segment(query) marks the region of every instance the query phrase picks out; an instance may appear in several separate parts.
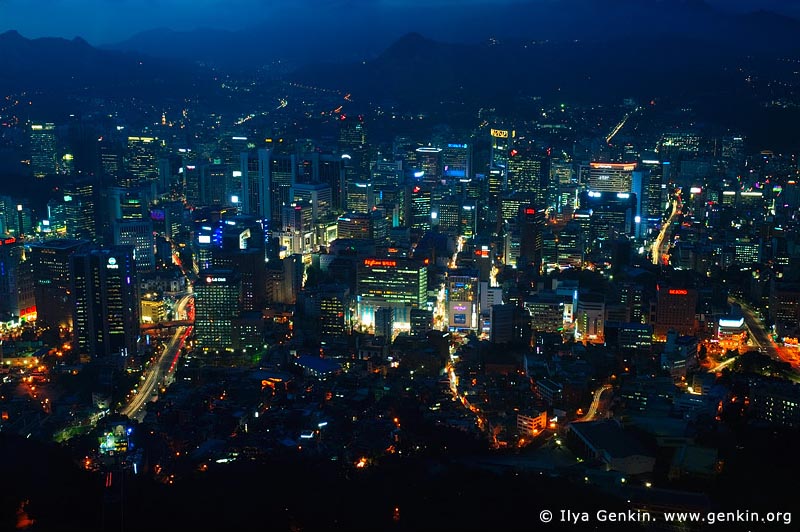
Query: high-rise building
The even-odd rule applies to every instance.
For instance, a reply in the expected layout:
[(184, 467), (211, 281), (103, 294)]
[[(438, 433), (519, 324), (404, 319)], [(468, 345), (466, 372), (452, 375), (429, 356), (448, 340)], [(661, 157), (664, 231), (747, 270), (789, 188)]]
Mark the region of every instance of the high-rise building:
[(241, 213), (256, 216), (265, 220), (271, 220), (271, 204), (270, 197), (270, 165), (271, 151), (266, 149), (260, 149), (256, 152), (242, 152), (240, 160), (242, 187), (241, 195), (239, 199), (241, 203)]
[(353, 212), (366, 213), (370, 212), (375, 205), (375, 201), (372, 184), (368, 182), (351, 182), (347, 184), (347, 191), (346, 206), (348, 211)]
[(117, 246), (110, 248), (90, 248), (79, 251), (71, 255), (69, 265), (72, 312), (74, 328), (75, 348), (79, 354), (95, 359), (117, 354), (132, 356), (137, 355), (137, 341), (139, 334), (139, 304), (136, 293), (137, 280), (132, 248), (128, 246)]
[(29, 321), (36, 318), (36, 306), (34, 288), (34, 281), (31, 262), (26, 255), (22, 242), (13, 237), (0, 237), (0, 320), (7, 321)]
[(630, 193), (632, 190), (632, 182), (633, 172), (636, 168), (636, 163), (617, 163), (594, 162), (590, 163), (587, 187), (589, 191), (598, 192), (607, 192)]
[(69, 257), (89, 242), (82, 240), (59, 239), (31, 245), (28, 257), (31, 263), (34, 281), (34, 293), (37, 310), (37, 324), (41, 327), (55, 330), (61, 327), (67, 328), (72, 327), (72, 315), (70, 299), (70, 280)]
[(238, 195), (238, 190), (234, 192), (230, 187), (230, 174), (228, 166), (224, 164), (213, 163), (200, 166), (200, 176), (199, 189), (200, 203), (204, 205), (225, 205), (229, 204), (232, 195)]
[(101, 137), (98, 142), (99, 160), (100, 173), (102, 178), (105, 183), (109, 183), (118, 184), (123, 171), (123, 150), (119, 143), (107, 137)]
[(450, 180), (467, 179), (471, 177), (471, 168), (472, 152), (471, 145), (466, 143), (447, 143), (442, 149), (441, 157), (442, 167), (442, 174), (445, 179)]
[(656, 317), (654, 325), (654, 337), (664, 339), (669, 331), (673, 330), (682, 335), (693, 335), (696, 331), (696, 323), (695, 319), (698, 299), (698, 295), (696, 289), (672, 287), (665, 285), (658, 285), (657, 289), (656, 312)]
[(414, 185), (411, 189), (410, 213), (409, 226), (413, 229), (421, 232), (428, 231), (431, 227), (431, 189)]
[(446, 286), (448, 317), (448, 326), (453, 329), (462, 330), (473, 330), (478, 328), (478, 271), (456, 270), (450, 270), (447, 275)]
[(31, 166), (34, 176), (40, 178), (57, 173), (57, 151), (55, 131), (55, 126), (52, 122), (42, 124), (32, 124), (30, 132)]
[(417, 155), (417, 173), (421, 172), (420, 178), (424, 182), (433, 185), (441, 181), (443, 176), (441, 159), (442, 149), (433, 147), (420, 147), (416, 149)]
[(520, 247), (518, 265), (531, 265), (538, 271), (541, 267), (542, 263), (543, 233), (546, 226), (544, 214), (543, 210), (527, 205), (520, 208), (519, 215)]
[(328, 218), (332, 211), (333, 202), (332, 193), (330, 185), (323, 183), (295, 183), (291, 192), (291, 202), (301, 204), (310, 205), (312, 223)]
[(134, 188), (149, 181), (157, 180), (158, 176), (158, 166), (157, 162), (162, 143), (157, 137), (141, 136), (129, 136), (127, 140), (126, 167), (126, 171), (121, 180), (120, 185), (126, 188)]
[(143, 273), (152, 271), (155, 267), (155, 240), (153, 230), (153, 222), (149, 219), (134, 220), (117, 220), (113, 225), (114, 245), (121, 246), (130, 246), (133, 250), (133, 258), (135, 262), (137, 271)]
[(232, 349), (232, 324), (239, 314), (240, 310), (241, 288), (241, 278), (231, 270), (201, 270), (198, 280), (194, 286), (195, 302), (195, 322), (194, 329), (196, 337), (196, 345), (204, 351), (220, 352)]
[(513, 191), (518, 192), (527, 192), (542, 195), (536, 198), (537, 203), (544, 204), (546, 191), (545, 166), (540, 158), (531, 150), (519, 150), (513, 149), (509, 151), (508, 164), (508, 188)]
[(375, 320), (375, 310), (380, 307), (391, 307), (395, 309), (395, 327), (408, 329), (410, 325), (410, 312), (412, 308), (424, 308), (427, 298), (427, 265), (423, 261), (399, 258), (367, 258), (360, 261), (357, 269), (356, 290), (359, 320), (367, 327), (374, 326)]

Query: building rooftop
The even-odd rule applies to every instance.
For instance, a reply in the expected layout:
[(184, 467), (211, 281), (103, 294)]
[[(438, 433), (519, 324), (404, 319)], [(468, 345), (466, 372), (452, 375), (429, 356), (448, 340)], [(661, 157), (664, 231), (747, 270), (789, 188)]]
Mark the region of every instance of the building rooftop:
[(615, 420), (601, 420), (603, 421), (576, 422), (569, 424), (570, 429), (579, 435), (583, 441), (598, 451), (604, 451), (610, 458), (622, 458), (637, 455), (649, 456), (650, 454), (639, 441), (627, 432)]

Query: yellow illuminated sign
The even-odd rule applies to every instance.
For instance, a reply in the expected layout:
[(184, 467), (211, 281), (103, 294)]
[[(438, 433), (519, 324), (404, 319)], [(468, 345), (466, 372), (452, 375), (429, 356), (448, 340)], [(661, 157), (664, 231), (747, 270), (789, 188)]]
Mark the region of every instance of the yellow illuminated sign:
[(490, 133), (492, 137), (499, 138), (508, 138), (509, 136), (509, 131), (507, 130), (491, 129)]

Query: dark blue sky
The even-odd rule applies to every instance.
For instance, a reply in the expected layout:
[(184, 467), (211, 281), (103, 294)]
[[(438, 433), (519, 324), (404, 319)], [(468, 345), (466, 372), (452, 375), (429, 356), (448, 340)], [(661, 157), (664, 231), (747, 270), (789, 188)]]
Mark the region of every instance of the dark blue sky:
[[(415, 30), (412, 6), (450, 5), (457, 10), (467, 3), (482, 4), (512, 3), (516, 0), (0, 0), (0, 31), (14, 29), (31, 38), (47, 36), (68, 37), (81, 36), (93, 44), (103, 44), (121, 41), (136, 33), (153, 28), (169, 28), (177, 30), (186, 30), (204, 27), (223, 29), (240, 29), (262, 20), (284, 16), (306, 10), (310, 29), (318, 21), (330, 22), (338, 17), (347, 17), (357, 10), (368, 6), (379, 16), (391, 17), (395, 16), (408, 17), (408, 31)], [(709, 3), (729, 9), (748, 11), (763, 8), (800, 18), (800, 0), (705, 0)], [(522, 1), (556, 3), (563, 0), (520, 0)]]

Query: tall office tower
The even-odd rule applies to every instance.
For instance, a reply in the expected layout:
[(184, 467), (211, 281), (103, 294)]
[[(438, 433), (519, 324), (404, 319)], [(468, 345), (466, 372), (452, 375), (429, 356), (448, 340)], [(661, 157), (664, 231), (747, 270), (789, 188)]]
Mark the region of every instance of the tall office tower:
[(557, 263), (562, 267), (573, 267), (578, 268), (582, 267), (584, 260), (585, 244), (588, 240), (588, 236), (581, 228), (578, 220), (570, 220), (564, 228), (557, 234)]
[(351, 212), (360, 212), (365, 213), (370, 212), (375, 205), (372, 183), (366, 182), (352, 182), (347, 184), (347, 198), (346, 202), (347, 210)]
[(57, 149), (55, 131), (55, 127), (53, 123), (45, 123), (43, 124), (32, 124), (30, 132), (31, 166), (34, 177), (41, 178), (56, 173), (58, 168), (57, 163)]
[(319, 308), (320, 332), (323, 337), (341, 338), (344, 334), (349, 334), (351, 321), (351, 296), (350, 289), (345, 286), (334, 285), (325, 288), (321, 291), (319, 299)]
[(338, 210), (344, 209), (346, 192), (345, 183), (345, 161), (340, 155), (331, 153), (324, 153), (322, 154), (317, 154), (318, 168), (317, 180), (321, 183), (327, 184), (331, 187), (332, 208)]
[(120, 185), (126, 188), (134, 188), (149, 181), (157, 180), (158, 176), (158, 159), (162, 143), (158, 138), (145, 136), (129, 136), (127, 140), (126, 163), (126, 168), (121, 180)]
[(422, 232), (430, 230), (431, 226), (431, 190), (426, 187), (415, 186), (410, 189), (409, 225), (414, 231)]
[(283, 269), (283, 275), (281, 285), (281, 290), (284, 298), (282, 302), (286, 304), (296, 304), (298, 295), (303, 287), (305, 272), (305, 266), (302, 255), (295, 253), (285, 258), (281, 261)]
[(458, 231), (460, 235), (469, 238), (475, 236), (477, 232), (478, 210), (476, 202), (466, 201), (461, 204), (459, 227)]
[(543, 210), (529, 205), (521, 207), (519, 212), (520, 248), (518, 265), (532, 265), (537, 271), (541, 269), (542, 261), (543, 235), (546, 224)]
[(236, 168), (239, 166), (241, 153), (247, 152), (256, 147), (255, 144), (245, 136), (241, 135), (223, 136), (219, 141), (218, 151), (221, 159), (221, 164), (226, 165), (230, 168)]
[(174, 174), (172, 161), (167, 157), (161, 157), (157, 160), (158, 174), (158, 190), (160, 194), (170, 193)]
[(240, 157), (240, 163), (242, 184), (241, 209), (242, 214), (255, 216), (265, 220), (271, 220), (270, 181), (270, 167), (271, 151), (266, 149), (260, 149), (255, 152), (243, 152)]
[(464, 143), (447, 143), (442, 149), (441, 158), (443, 178), (449, 181), (452, 180), (467, 179), (471, 177), (472, 148), (470, 144)]
[(197, 346), (205, 352), (212, 351), (219, 352), (232, 349), (232, 322), (239, 315), (241, 307), (241, 277), (231, 270), (220, 270), (210, 269), (200, 271), (198, 281), (194, 284), (195, 306), (195, 320), (194, 329), (196, 337), (195, 341)]
[(407, 197), (411, 190), (404, 186), (397, 186), (395, 187), (384, 187), (380, 190), (378, 204), (385, 211), (391, 227), (395, 227), (404, 226), (408, 219), (408, 206)]
[(67, 207), (71, 224), (67, 226), (67, 234), (74, 238), (93, 240), (97, 237), (99, 212), (98, 205), (97, 183), (91, 179), (85, 179), (66, 184), (63, 189), (64, 193), (63, 199)]
[(641, 169), (633, 171), (631, 189), (632, 195), (635, 199), (633, 234), (636, 238), (642, 238), (645, 234), (647, 226), (647, 208), (649, 200), (648, 195), (651, 189), (650, 185), (651, 173), (648, 169)]
[(490, 169), (498, 169), (502, 171), (503, 179), (503, 189), (507, 188), (507, 180), (506, 171), (508, 164), (508, 158), (512, 143), (515, 136), (515, 132), (498, 127), (490, 130), (491, 142)]
[(340, 153), (349, 155), (351, 166), (355, 171), (357, 180), (366, 180), (369, 175), (369, 163), (366, 126), (362, 115), (354, 116), (340, 115), (338, 146)]
[(402, 160), (378, 160), (372, 169), (371, 180), (376, 190), (380, 191), (384, 188), (397, 186), (403, 182), (403, 164)]
[(119, 143), (112, 139), (105, 137), (101, 137), (98, 142), (99, 162), (99, 166), (101, 177), (104, 183), (111, 184), (118, 184), (123, 171), (123, 150)]
[(506, 168), (499, 168), (495, 167), (490, 169), (487, 177), (486, 178), (486, 190), (487, 196), (485, 199), (487, 205), (496, 206), (500, 197), (507, 188), (506, 177)]
[(295, 154), (277, 154), (273, 152), (270, 159), (269, 176), (269, 195), (271, 202), (270, 210), (271, 214), (269, 218), (272, 227), (281, 227), (282, 222), (281, 218), (283, 205), (287, 205), (291, 203), (291, 190), (296, 178), (297, 168), (297, 160)]
[(330, 185), (323, 183), (297, 183), (292, 187), (291, 196), (291, 202), (304, 205), (310, 205), (312, 223), (329, 218), (332, 212), (332, 205), (333, 199)]
[(155, 267), (155, 240), (153, 230), (153, 222), (149, 219), (142, 219), (138, 220), (116, 220), (113, 225), (114, 246), (129, 246), (132, 250), (132, 256), (135, 262), (137, 271), (141, 273), (145, 273), (153, 271)]
[(54, 331), (61, 327), (68, 328), (72, 326), (72, 318), (70, 302), (70, 280), (69, 257), (89, 242), (83, 240), (59, 239), (41, 243), (31, 244), (28, 255), (33, 273), (34, 283), (34, 294), (37, 310), (37, 324), (43, 328), (49, 328)]
[(416, 149), (417, 155), (417, 164), (416, 169), (418, 173), (421, 172), (421, 181), (430, 185), (434, 185), (441, 182), (443, 176), (441, 159), (442, 149), (434, 147), (420, 147)]
[(588, 190), (596, 192), (616, 192), (627, 193), (631, 192), (633, 171), (636, 169), (636, 163), (618, 163), (590, 162), (588, 181), (587, 186)]
[(646, 193), (643, 189), (646, 198), (642, 202), (642, 218), (651, 223), (660, 223), (663, 214), (666, 208), (667, 200), (667, 184), (664, 180), (664, 174), (662, 165), (659, 159), (654, 156), (649, 156), (641, 160), (639, 167), (642, 171), (649, 171), (647, 182)]
[(541, 159), (532, 149), (520, 150), (513, 149), (509, 151), (508, 164), (508, 189), (515, 192), (531, 192), (537, 194), (536, 202), (543, 205), (545, 201), (546, 186), (548, 181), (545, 175), (546, 166)]
[(625, 305), (631, 322), (644, 324), (648, 313), (645, 309), (646, 300), (644, 293), (644, 288), (641, 284), (629, 282), (624, 282), (619, 287), (620, 302)]
[(367, 134), (363, 115), (354, 116), (340, 115), (339, 126), (339, 136), (338, 140), (340, 150), (345, 153), (349, 153), (349, 150), (363, 148), (367, 143)]
[(359, 318), (362, 324), (368, 327), (374, 326), (376, 309), (380, 307), (395, 309), (395, 328), (410, 329), (410, 311), (414, 308), (425, 308), (427, 297), (427, 266), (424, 262), (411, 259), (393, 258), (389, 259), (379, 258), (366, 258), (359, 262), (357, 270), (356, 291)]
[(205, 164), (200, 167), (199, 196), (201, 205), (227, 205), (231, 199), (231, 195), (237, 195), (238, 191), (234, 192), (230, 187), (230, 173), (227, 165), (215, 162), (214, 164)]
[(200, 187), (200, 181), (201, 177), (200, 166), (192, 162), (180, 167), (179, 172), (182, 176), (182, 184), (183, 194), (187, 204), (192, 207), (201, 206)]
[(439, 228), (439, 232), (449, 233), (458, 235), (461, 228), (461, 209), (462, 203), (460, 198), (456, 196), (448, 196), (437, 203), (432, 212), (432, 223)]
[(22, 242), (13, 237), (0, 237), (0, 321), (28, 321), (36, 318), (36, 308), (33, 273), (31, 268), (32, 264), (25, 252)]
[(479, 282), (477, 270), (451, 270), (447, 272), (446, 285), (448, 317), (448, 327), (459, 330), (478, 329), (478, 290)]
[(70, 256), (69, 267), (72, 313), (74, 328), (75, 347), (78, 353), (95, 359), (117, 354), (129, 356), (136, 355), (139, 332), (139, 304), (136, 292), (137, 280), (132, 248), (127, 246), (116, 246), (109, 248), (91, 248), (78, 251)]
[(240, 307), (242, 311), (260, 311), (267, 307), (266, 294), (266, 264), (263, 249), (252, 248), (248, 249), (212, 249), (212, 262), (214, 270), (228, 270), (236, 272), (241, 282), (241, 296)]
[(657, 285), (656, 316), (654, 326), (654, 337), (665, 339), (669, 330), (674, 330), (681, 335), (693, 335), (696, 331), (696, 325), (695, 318), (697, 309), (698, 295), (696, 290), (692, 289), (673, 287), (665, 285)]
[(636, 194), (622, 193), (594, 192), (590, 191), (581, 193), (581, 210), (589, 210), (588, 230), (589, 240), (587, 247), (594, 252), (603, 247), (603, 242), (607, 243), (620, 238), (628, 238), (634, 234), (636, 199)]

